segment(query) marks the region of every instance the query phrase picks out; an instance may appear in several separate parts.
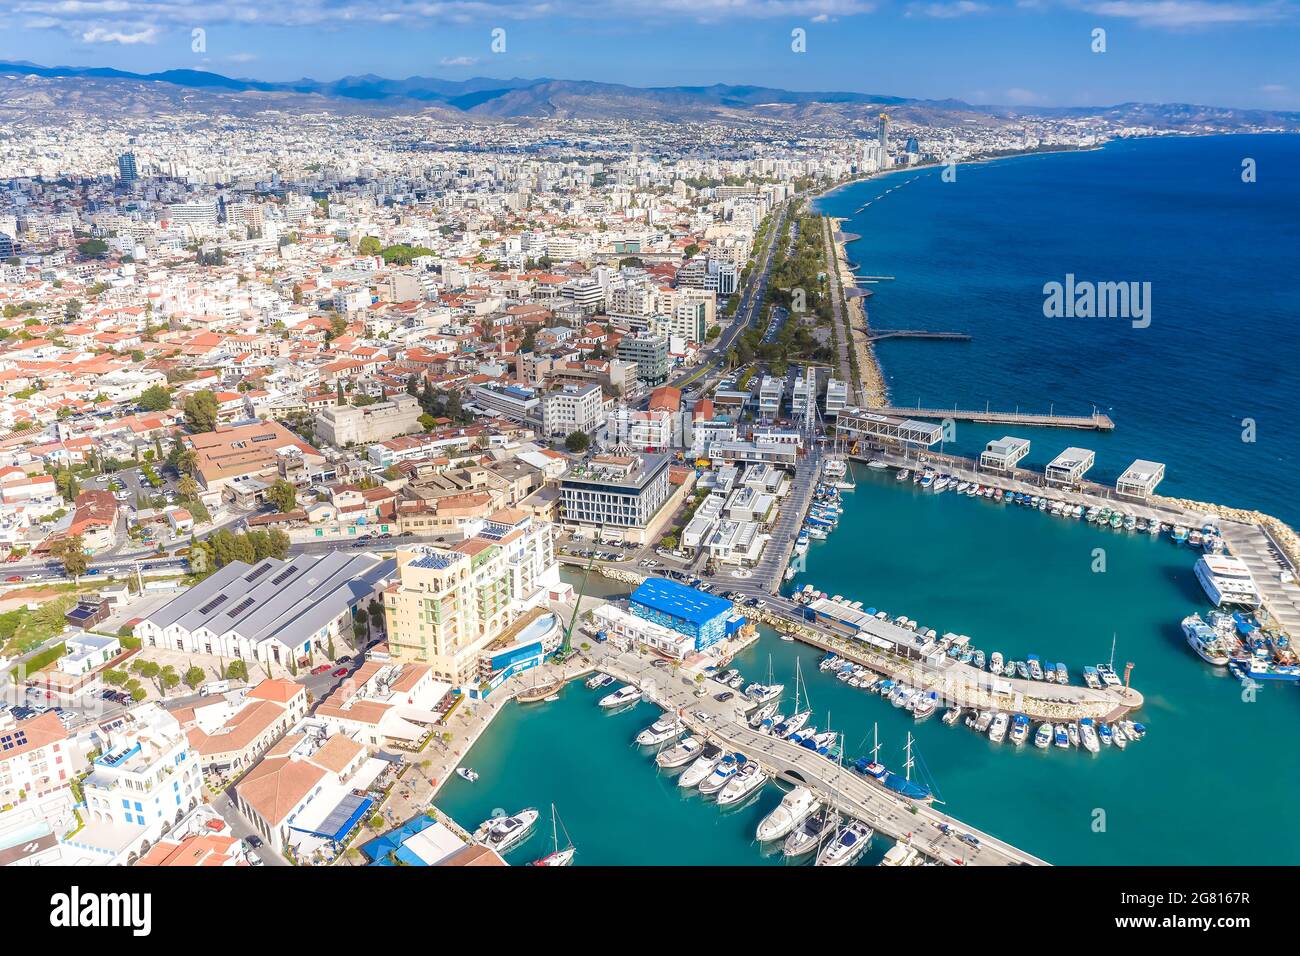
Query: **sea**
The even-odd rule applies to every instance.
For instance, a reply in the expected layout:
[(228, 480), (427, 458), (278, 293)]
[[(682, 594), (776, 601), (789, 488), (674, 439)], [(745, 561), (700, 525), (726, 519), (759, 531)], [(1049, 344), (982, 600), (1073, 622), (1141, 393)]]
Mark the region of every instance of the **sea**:
[[(1030, 462), (1041, 465), (1069, 444), (1096, 449), (1094, 477), (1111, 478), (1139, 456), (1169, 465), (1163, 492), (1263, 510), (1295, 522), (1300, 508), (1289, 489), (1299, 435), (1300, 387), (1290, 374), (1300, 350), (1293, 317), (1300, 313), (1300, 184), (1286, 176), (1300, 158), (1298, 137), (1236, 136), (1123, 141), (1095, 150), (958, 166), (956, 182), (943, 182), (936, 171), (904, 171), (843, 188), (820, 201), (820, 212), (847, 217), (851, 256), (866, 274), (896, 276), (873, 286), (869, 318), (876, 327), (969, 331), (971, 343), (888, 341), (878, 351), (895, 403), (1088, 413), (1095, 405), (1117, 421), (1114, 433), (1032, 429)], [(811, 547), (803, 570), (786, 588), (814, 587), (969, 638), (985, 651), (1065, 663), (1077, 683), (1084, 665), (1111, 661), (1144, 695), (1145, 740), (1098, 753), (1000, 745), (934, 717), (921, 724), (876, 696), (850, 688), (816, 669), (821, 652), (767, 631), (734, 662), (752, 680), (772, 675), (792, 692), (799, 673), (821, 726), (843, 731), (848, 757), (866, 755), (878, 740), (880, 760), (900, 769), (907, 733), (915, 735), (916, 770), (955, 817), (1057, 864), (1300, 864), (1300, 821), (1289, 811), (1300, 762), (1285, 733), (1300, 720), (1300, 686), (1267, 684), (1250, 694), (1224, 671), (1200, 662), (1181, 636), (1180, 619), (1209, 607), (1191, 571), (1197, 553), (1162, 537), (1100, 528), (982, 499), (930, 493), (860, 466), (838, 529)], [(435, 803), (470, 829), (495, 812), (537, 807), (544, 819), (508, 860), (523, 863), (552, 850), (552, 808), (577, 849), (576, 865), (645, 864), (783, 865), (783, 858), (753, 841), (757, 821), (780, 800), (780, 788), (769, 784), (749, 804), (724, 812), (696, 793), (683, 793), (632, 738), (659, 715), (649, 703), (608, 715), (579, 681), (552, 704), (509, 705), (464, 759), (482, 774), (477, 784), (450, 778)], [(1044, 319), (1042, 286), (1069, 273), (1089, 281), (1151, 281), (1153, 321), (1143, 330), (1115, 319)], [(971, 454), (1009, 429), (958, 424), (954, 451)], [(614, 598), (626, 588), (593, 576), (587, 590)], [(861, 865), (877, 863), (891, 842), (878, 836)], [(1258, 181), (1240, 182), (1244, 158), (1255, 159)], [(1254, 441), (1242, 441), (1245, 418), (1255, 421)]]

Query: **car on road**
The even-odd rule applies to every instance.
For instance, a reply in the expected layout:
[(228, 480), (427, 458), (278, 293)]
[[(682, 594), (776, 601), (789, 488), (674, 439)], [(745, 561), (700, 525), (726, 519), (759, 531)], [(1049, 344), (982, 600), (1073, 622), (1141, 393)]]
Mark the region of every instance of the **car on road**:
[(340, 677), (348, 675), (348, 669), (344, 666), (333, 671), (332, 676), (336, 677)]
[(339, 665), (350, 663), (352, 660), (352, 655), (345, 655), (336, 659), (335, 663)]
[(729, 701), (735, 697), (734, 693), (730, 691), (725, 691), (715, 695), (714, 699), (724, 703)]
[(323, 664), (311, 669), (310, 673), (313, 675), (317, 675), (329, 672), (332, 666), (328, 664)]
[(5, 578), (5, 582), (12, 583), (24, 581), (22, 575), (11, 575)]
[(979, 847), (980, 843), (979, 839), (973, 835), (968, 833), (966, 833), (961, 835), (960, 839), (966, 843), (973, 847)]
[(250, 836), (245, 838), (245, 841), (250, 848), (257, 849), (263, 847), (263, 842), (258, 836)]

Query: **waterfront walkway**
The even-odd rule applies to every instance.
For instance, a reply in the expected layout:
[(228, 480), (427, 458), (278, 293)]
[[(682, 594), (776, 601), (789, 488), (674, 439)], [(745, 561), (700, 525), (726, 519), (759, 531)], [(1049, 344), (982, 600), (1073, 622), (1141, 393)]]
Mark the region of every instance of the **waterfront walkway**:
[[(921, 419), (945, 419), (996, 424), (1068, 428), (1109, 431), (1116, 427), (1108, 415), (1100, 413), (1082, 416), (997, 411), (993, 410), (973, 410), (886, 406), (869, 409), (875, 413), (895, 417)], [(953, 338), (952, 334), (891, 332), (878, 334), (876, 338), (908, 335), (912, 337)]]
[[(1046, 865), (1041, 860), (990, 835), (974, 829), (932, 806), (903, 798), (873, 781), (791, 742), (756, 733), (747, 726), (735, 699), (723, 705), (708, 694), (697, 698), (695, 682), (687, 677), (676, 677), (652, 666), (649, 659), (628, 653), (610, 655), (597, 662), (599, 669), (642, 688), (645, 697), (669, 712), (677, 713), (693, 733), (714, 741), (729, 750), (738, 751), (757, 762), (765, 770), (791, 783), (800, 781), (885, 836), (907, 843), (935, 861), (947, 865)], [(975, 847), (959, 838), (967, 833), (979, 842)], [(942, 825), (949, 828), (947, 835), (938, 827)]]

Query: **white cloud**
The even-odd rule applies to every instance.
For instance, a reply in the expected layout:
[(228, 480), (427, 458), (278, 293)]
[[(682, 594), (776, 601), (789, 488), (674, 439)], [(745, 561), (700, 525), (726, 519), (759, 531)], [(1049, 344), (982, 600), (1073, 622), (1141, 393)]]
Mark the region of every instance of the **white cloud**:
[(150, 25), (134, 29), (129, 29), (98, 27), (91, 27), (81, 32), (81, 41), (90, 44), (112, 43), (125, 45), (152, 44), (157, 40), (158, 30), (155, 26)]
[(1101, 2), (1084, 2), (1079, 5), (1086, 10), (1100, 15), (1133, 20), (1143, 26), (1181, 28), (1275, 21), (1290, 16), (1294, 11), (1290, 4), (1281, 0), (1267, 0), (1259, 3), (1241, 2), (1236, 0), (1130, 0), (1101, 0)]
[(951, 19), (985, 12), (989, 9), (986, 4), (972, 0), (952, 0), (948, 2), (913, 3), (908, 6), (906, 13), (908, 17), (917, 16), (940, 19)]
[(1044, 103), (1045, 99), (1042, 95), (1030, 90), (1022, 88), (1012, 88), (1005, 91), (1004, 96), (1007, 104), (1014, 105), (1030, 105)]
[(459, 56), (455, 57), (445, 57), (439, 60), (439, 65), (445, 67), (460, 67), (471, 66), (479, 62), (479, 58), (472, 56)]

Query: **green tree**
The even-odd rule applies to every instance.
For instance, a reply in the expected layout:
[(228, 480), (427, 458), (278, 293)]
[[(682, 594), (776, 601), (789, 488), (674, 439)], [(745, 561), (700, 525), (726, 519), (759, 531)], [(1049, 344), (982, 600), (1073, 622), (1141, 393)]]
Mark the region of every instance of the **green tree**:
[(138, 703), (146, 699), (147, 693), (143, 687), (138, 685), (132, 688), (129, 691), (132, 701)]
[(196, 690), (205, 682), (205, 671), (200, 667), (196, 665), (192, 665), (185, 670), (182, 680), (192, 690)]
[(158, 678), (157, 682), (161, 693), (165, 696), (167, 692), (181, 683), (181, 678), (172, 665), (165, 665), (159, 669)]
[(383, 247), (380, 240), (372, 236), (365, 236), (360, 241), (358, 245), (358, 254), (365, 256), (371, 256), (380, 254)]
[(237, 659), (230, 662), (227, 666), (225, 672), (225, 678), (247, 682), (249, 678), (247, 665), (245, 661)]
[(193, 499), (198, 495), (201, 489), (195, 478), (188, 474), (183, 474), (177, 484), (177, 493), (184, 499)]
[(51, 554), (60, 560), (66, 574), (75, 579), (84, 574), (88, 568), (88, 561), (84, 548), (84, 541), (81, 535), (73, 535), (68, 537), (56, 540), (49, 549)]
[(266, 491), (266, 500), (275, 506), (279, 512), (286, 513), (294, 510), (296, 503), (296, 490), (293, 484), (283, 479), (276, 479)]
[(150, 411), (161, 411), (171, 407), (171, 391), (162, 385), (154, 385), (144, 391), (136, 401), (143, 408)]
[(579, 430), (569, 433), (565, 440), (565, 446), (568, 451), (575, 453), (580, 453), (586, 451), (590, 444), (590, 438), (585, 432)]
[(182, 409), (187, 426), (195, 433), (210, 432), (215, 429), (217, 422), (218, 406), (215, 396), (212, 391), (204, 389), (189, 396), (183, 402)]
[(104, 256), (108, 250), (108, 245), (103, 239), (92, 238), (79, 243), (77, 247), (79, 254), (88, 258), (98, 258)]

